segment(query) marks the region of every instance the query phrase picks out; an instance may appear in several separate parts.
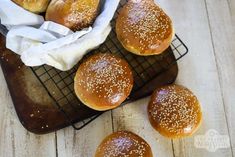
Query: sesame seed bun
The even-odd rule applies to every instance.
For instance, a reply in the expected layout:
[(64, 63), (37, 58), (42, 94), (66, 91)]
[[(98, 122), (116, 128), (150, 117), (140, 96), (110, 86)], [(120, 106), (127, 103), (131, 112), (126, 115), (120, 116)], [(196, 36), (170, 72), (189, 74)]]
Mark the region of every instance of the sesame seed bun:
[(174, 36), (174, 31), (171, 19), (169, 17), (153, 0), (131, 0), (126, 3), (122, 9), (121, 9), (116, 21), (116, 31), (117, 37), (125, 49), (135, 54), (144, 56), (160, 54), (169, 47), (172, 40)]
[(170, 85), (164, 87), (158, 88), (153, 94), (149, 103), (148, 108), (148, 114), (151, 125), (161, 134), (166, 137), (171, 138), (179, 138), (189, 136), (193, 134), (199, 127), (202, 119), (202, 114), (200, 105), (198, 100), (192, 92), (186, 88), (178, 85)]
[(142, 138), (135, 134), (131, 132), (123, 131), (118, 131), (120, 132), (116, 132), (106, 137), (101, 143), (97, 149), (95, 156), (96, 157), (142, 157), (153, 157), (151, 148), (147, 142)]
[(124, 60), (108, 53), (104, 54), (100, 53), (91, 56), (79, 66), (75, 78), (75, 82), (74, 86), (76, 94), (81, 101), (86, 105), (91, 108), (95, 110), (102, 111), (111, 109), (115, 108), (121, 104), (129, 95), (132, 89), (133, 85), (133, 77), (131, 69), (129, 67), (128, 63)]
[(99, 9), (99, 4), (100, 0), (52, 0), (46, 12), (46, 20), (48, 21), (52, 21), (58, 23), (67, 27), (74, 31), (80, 30), (84, 28), (88, 27), (92, 25), (97, 15)]
[(34, 13), (40, 13), (45, 12), (47, 8), (50, 1), (51, 0), (11, 0), (14, 2), (25, 9)]

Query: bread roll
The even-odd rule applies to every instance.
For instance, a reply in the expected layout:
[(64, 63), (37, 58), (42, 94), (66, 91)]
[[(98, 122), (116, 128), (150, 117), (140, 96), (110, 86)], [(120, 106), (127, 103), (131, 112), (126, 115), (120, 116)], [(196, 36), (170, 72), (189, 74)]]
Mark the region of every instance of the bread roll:
[(51, 0), (11, 0), (14, 2), (25, 9), (34, 13), (40, 13), (45, 12), (47, 8), (50, 1)]
[(92, 25), (98, 13), (99, 4), (100, 0), (52, 0), (49, 6), (48, 7), (46, 14), (46, 20), (48, 21), (52, 21), (58, 23), (67, 27), (74, 31), (80, 30), (89, 26)]
[(144, 56), (160, 54), (169, 47), (174, 35), (174, 31), (171, 19), (169, 17), (157, 4), (155, 4), (153, 0), (129, 0), (120, 11), (116, 21), (116, 33), (119, 40), (123, 46), (125, 48), (129, 51), (135, 54)]
[(193, 134), (198, 128), (201, 122), (202, 116), (201, 108), (198, 100), (192, 92), (186, 88), (178, 85), (170, 85), (158, 89), (154, 92), (149, 103), (148, 107), (148, 111), (149, 119), (151, 124), (158, 132), (164, 136), (171, 138), (179, 138), (189, 136)]
[(102, 142), (97, 149), (95, 156), (96, 157), (153, 157), (151, 148), (146, 141), (137, 135), (133, 133), (125, 131), (118, 131), (120, 132), (116, 132), (106, 137)]
[(86, 105), (91, 108), (95, 110), (102, 111), (112, 109), (120, 105), (129, 95), (132, 89), (133, 85), (133, 78), (131, 69), (126, 61), (108, 53), (103, 54), (99, 53), (91, 56), (79, 66), (75, 78), (75, 84), (74, 86), (76, 94), (81, 101)]

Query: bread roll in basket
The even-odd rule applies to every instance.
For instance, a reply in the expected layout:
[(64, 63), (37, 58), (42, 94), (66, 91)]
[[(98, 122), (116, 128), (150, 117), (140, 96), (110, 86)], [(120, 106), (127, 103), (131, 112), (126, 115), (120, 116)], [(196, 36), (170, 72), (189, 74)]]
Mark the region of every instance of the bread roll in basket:
[(22, 60), (26, 66), (38, 66), (46, 64), (54, 67), (60, 70), (65, 71), (70, 69), (77, 64), (80, 59), (88, 52), (93, 49), (97, 47), (104, 42), (111, 30), (110, 21), (111, 21), (119, 3), (119, 0), (100, 0), (100, 9), (97, 17), (94, 22), (91, 26), (75, 32), (64, 26), (54, 22), (50, 21), (45, 21), (43, 16), (30, 12), (24, 9), (10, 0), (2, 0), (0, 7), (0, 12), (1, 24), (6, 26), (9, 31), (6, 36), (6, 44), (7, 48), (20, 55)]

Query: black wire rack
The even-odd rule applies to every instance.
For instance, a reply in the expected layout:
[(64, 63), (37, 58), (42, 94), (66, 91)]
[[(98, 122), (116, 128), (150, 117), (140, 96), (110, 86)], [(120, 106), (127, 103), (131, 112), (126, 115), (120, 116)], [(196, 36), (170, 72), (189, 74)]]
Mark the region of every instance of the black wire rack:
[[(46, 90), (48, 94), (54, 101), (57, 107), (63, 114), (67, 120), (68, 124), (72, 126), (75, 130), (80, 130), (103, 113), (90, 109), (80, 102), (76, 95), (74, 91), (74, 78), (78, 67), (82, 61), (92, 54), (100, 52), (105, 53), (111, 53), (121, 57), (127, 61), (132, 69), (134, 76), (134, 86), (131, 94), (123, 104), (137, 100), (136, 98), (131, 98), (132, 94), (141, 89), (144, 85), (160, 75), (167, 70), (181, 58), (188, 53), (188, 49), (181, 39), (176, 35), (171, 44), (169, 51), (164, 52), (163, 54), (149, 57), (138, 56), (131, 53), (125, 50), (118, 40), (115, 33), (115, 19), (119, 11), (117, 11), (111, 23), (112, 23), (113, 28), (110, 34), (106, 40), (98, 49), (94, 50), (88, 54), (72, 69), (66, 72), (58, 70), (50, 66), (46, 65), (31, 68), (33, 72), (38, 79)], [(70, 114), (71, 113), (68, 109), (73, 110), (73, 114), (79, 114), (81, 115), (78, 119), (73, 119)], [(121, 1), (118, 10), (125, 4), (126, 1)], [(139, 99), (146, 96), (150, 94), (150, 92), (137, 98)], [(171, 54), (174, 58), (168, 59)]]

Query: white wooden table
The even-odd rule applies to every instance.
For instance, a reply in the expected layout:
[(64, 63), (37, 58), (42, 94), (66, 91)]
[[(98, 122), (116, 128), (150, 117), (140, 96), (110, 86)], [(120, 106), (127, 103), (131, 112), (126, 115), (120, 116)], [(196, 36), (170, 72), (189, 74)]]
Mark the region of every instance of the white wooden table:
[[(189, 138), (176, 140), (170, 140), (163, 137), (157, 132), (153, 130), (148, 121), (146, 113), (146, 108), (149, 98), (144, 99), (106, 113), (80, 131), (76, 131), (71, 127), (66, 128), (50, 134), (40, 136), (30, 133), (23, 128), (17, 117), (1, 70), (0, 71), (0, 157), (93, 157), (97, 146), (102, 140), (106, 136), (114, 131), (121, 130), (128, 130), (136, 133), (143, 137), (151, 146), (155, 157), (234, 157), (235, 155), (235, 70), (235, 0), (158, 0), (159, 3), (173, 19), (176, 31), (189, 48), (189, 54), (179, 62), (179, 75), (176, 83), (181, 84), (191, 89), (198, 97), (201, 103), (203, 110), (203, 122), (201, 127), (195, 135)], [(209, 129), (214, 129), (222, 135), (227, 135), (230, 140), (230, 147), (211, 152), (204, 149), (196, 148), (194, 144), (195, 137), (198, 135), (204, 135)]]

